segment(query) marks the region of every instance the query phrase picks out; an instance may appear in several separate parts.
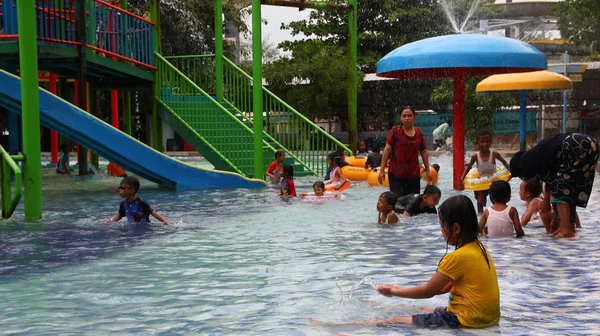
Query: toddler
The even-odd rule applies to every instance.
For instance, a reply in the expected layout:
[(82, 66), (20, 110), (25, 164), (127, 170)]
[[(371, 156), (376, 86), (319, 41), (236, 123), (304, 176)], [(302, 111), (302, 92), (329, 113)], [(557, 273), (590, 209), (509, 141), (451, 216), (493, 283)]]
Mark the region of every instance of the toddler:
[(393, 205), (396, 204), (398, 197), (392, 192), (385, 192), (380, 195), (377, 203), (378, 217), (378, 224), (397, 224), (399, 220), (398, 216), (393, 210)]
[(493, 181), (490, 187), (490, 198), (493, 205), (489, 208), (485, 210), (479, 221), (479, 226), (480, 232), (484, 232), (487, 224), (487, 235), (491, 237), (511, 237), (516, 233), (517, 238), (524, 236), (523, 230), (521, 226), (517, 210), (513, 207), (506, 204), (510, 201), (511, 189), (509, 183), (501, 180)]

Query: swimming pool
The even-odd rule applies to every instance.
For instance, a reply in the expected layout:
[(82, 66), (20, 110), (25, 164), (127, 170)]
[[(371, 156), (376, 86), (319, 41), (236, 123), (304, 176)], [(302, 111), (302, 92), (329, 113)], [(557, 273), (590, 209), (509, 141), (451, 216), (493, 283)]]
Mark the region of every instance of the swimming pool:
[[(363, 335), (431, 334), (430, 330), (406, 326), (384, 327), (345, 326), (341, 327), (317, 327), (306, 324), (307, 317), (336, 322), (417, 313), (419, 306), (446, 305), (447, 295), (421, 300), (383, 297), (373, 290), (373, 285), (392, 282), (411, 287), (428, 280), (446, 250), (436, 215), (424, 215), (406, 220), (400, 226), (380, 226), (376, 224), (375, 202), (383, 189), (369, 187), (366, 183), (351, 187), (342, 201), (317, 204), (281, 201), (274, 191), (214, 190), (171, 192), (143, 180), (140, 195), (177, 226), (173, 228), (156, 225), (146, 230), (122, 222), (105, 225), (102, 221), (116, 213), (120, 199), (116, 191), (120, 178), (106, 178), (78, 183), (67, 176), (55, 176), (49, 169), (44, 171), (44, 220), (38, 224), (24, 223), (21, 207), (14, 218), (0, 224), (0, 320), (5, 334), (113, 334), (296, 335), (330, 335), (336, 333)], [(554, 240), (544, 235), (542, 227), (526, 227), (524, 239), (483, 239), (497, 266), (501, 295), (502, 318), (500, 325), (483, 330), (435, 330), (440, 334), (506, 334), (513, 335), (600, 334), (600, 318), (596, 310), (600, 305), (600, 237), (597, 213), (600, 207), (598, 182), (587, 210), (580, 212), (583, 228), (574, 240)], [(458, 192), (450, 191), (451, 157), (432, 158), (442, 166), (439, 184), (443, 192), (442, 201)], [(512, 202), (522, 214), (524, 207), (518, 196), (518, 180), (512, 180)], [(315, 178), (296, 178), (297, 190), (308, 191)]]

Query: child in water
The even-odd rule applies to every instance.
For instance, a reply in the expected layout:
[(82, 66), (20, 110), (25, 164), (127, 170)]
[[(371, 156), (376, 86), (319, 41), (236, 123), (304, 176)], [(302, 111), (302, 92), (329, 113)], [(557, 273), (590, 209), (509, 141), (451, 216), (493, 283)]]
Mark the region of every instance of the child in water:
[(378, 217), (378, 224), (397, 224), (399, 220), (398, 216), (393, 210), (393, 205), (396, 204), (398, 197), (392, 192), (387, 191), (381, 194), (379, 198), (377, 203)]
[(540, 206), (542, 201), (541, 197), (542, 189), (542, 181), (536, 178), (534, 178), (521, 182), (519, 192), (520, 199), (526, 202), (527, 207), (521, 218), (521, 226), (524, 227), (532, 221), (536, 221), (541, 220), (548, 233), (552, 233), (550, 226), (553, 216), (552, 212), (548, 213), (540, 212)]
[(281, 173), (282, 169), (282, 165), (285, 158), (285, 152), (281, 150), (277, 150), (275, 154), (275, 159), (269, 166), (265, 174), (272, 183), (276, 185), (280, 183)]
[(368, 152), (366, 143), (363, 141), (362, 141), (358, 143), (358, 148), (355, 154), (355, 157), (366, 157), (370, 154)]
[(432, 185), (428, 185), (424, 190), (423, 194), (408, 195), (398, 198), (394, 211), (408, 217), (417, 215), (423, 213), (437, 214), (435, 206), (438, 204), (441, 197), (441, 190), (436, 186)]
[(123, 179), (120, 184), (119, 189), (119, 195), (125, 199), (121, 202), (118, 213), (114, 216), (108, 219), (106, 223), (118, 221), (125, 217), (127, 218), (129, 222), (136, 223), (149, 223), (150, 221), (149, 216), (151, 215), (165, 225), (170, 225), (168, 221), (162, 217), (159, 213), (152, 209), (149, 204), (137, 196), (137, 193), (140, 187), (139, 179), (130, 176)]
[(519, 219), (518, 212), (514, 207), (507, 205), (511, 197), (511, 189), (509, 183), (501, 180), (493, 181), (490, 187), (490, 198), (493, 205), (485, 210), (479, 221), (479, 228), (482, 233), (487, 226), (487, 235), (491, 237), (512, 237), (516, 234), (517, 238), (525, 236)]
[[(373, 319), (353, 322), (353, 324), (388, 325), (393, 324), (412, 324), (424, 327), (438, 327), (459, 328), (463, 327), (482, 328), (498, 324), (500, 317), (500, 295), (495, 265), (491, 256), (478, 238), (477, 215), (470, 199), (462, 194), (448, 198), (439, 208), (439, 218), (442, 234), (448, 245), (456, 246), (455, 250), (449, 254), (444, 255), (438, 265), (437, 270), (428, 282), (414, 287), (403, 287), (399, 285), (388, 284), (377, 287), (377, 291), (386, 296), (395, 296), (416, 299), (425, 299), (450, 292), (448, 307), (423, 308), (430, 313), (408, 316), (394, 316), (383, 320)], [(333, 324), (309, 319), (311, 323), (321, 325), (329, 325)]]
[[(302, 199), (308, 196), (312, 196), (321, 197), (325, 196), (325, 186), (324, 182), (320, 181), (318, 181), (313, 184), (313, 192), (311, 193), (302, 193), (298, 196)], [(341, 193), (337, 192), (332, 193), (334, 194), (329, 193), (329, 195), (333, 195), (335, 199), (340, 199), (341, 197)]]
[(288, 197), (295, 197), (297, 196), (293, 179), (293, 167), (288, 164), (283, 164), (283, 171), (282, 180), (280, 184), (280, 191), (279, 196)]
[(63, 144), (61, 147), (62, 153), (61, 157), (59, 159), (57, 166), (56, 173), (61, 174), (70, 174), (69, 152), (69, 148), (68, 144)]
[[(488, 130), (478, 130), (476, 134), (476, 144), (479, 150), (472, 157), (461, 178), (461, 187), (464, 187), (464, 179), (476, 161), (477, 163), (478, 176), (480, 177), (493, 175), (496, 171), (496, 159), (505, 165), (506, 169), (510, 171), (509, 165), (503, 157), (497, 152), (489, 149), (492, 143), (492, 133)], [(477, 209), (478, 213), (482, 213), (486, 203), (486, 198), (489, 194), (489, 190), (483, 190), (481, 191), (474, 191), (475, 197), (477, 201)]]
[(333, 168), (330, 174), (330, 179), (324, 182), (326, 187), (326, 188), (330, 188), (337, 189), (341, 187), (344, 182), (346, 182), (346, 178), (343, 175), (340, 164), (341, 164), (341, 158), (338, 153), (332, 152), (329, 156), (329, 165)]

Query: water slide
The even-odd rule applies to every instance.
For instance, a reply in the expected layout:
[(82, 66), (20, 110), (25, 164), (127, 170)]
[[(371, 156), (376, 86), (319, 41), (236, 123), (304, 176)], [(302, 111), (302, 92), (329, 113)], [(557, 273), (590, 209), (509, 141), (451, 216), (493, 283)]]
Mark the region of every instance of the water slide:
[[(99, 119), (45, 90), (40, 87), (40, 120), (42, 125), (63, 134), (72, 140), (97, 153), (106, 159), (119, 165), (129, 172), (154, 182), (180, 190), (185, 189), (208, 188), (261, 188), (267, 186), (263, 180), (249, 179), (234, 173), (199, 168), (174, 159), (142, 143)], [(19, 78), (0, 69), (0, 104), (13, 112), (21, 114), (21, 83)]]

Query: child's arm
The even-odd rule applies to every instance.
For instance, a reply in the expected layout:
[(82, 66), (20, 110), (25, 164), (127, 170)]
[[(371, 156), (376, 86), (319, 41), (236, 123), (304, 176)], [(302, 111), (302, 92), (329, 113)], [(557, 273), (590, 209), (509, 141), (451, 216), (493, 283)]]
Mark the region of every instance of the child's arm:
[(528, 224), (531, 219), (532, 216), (539, 210), (540, 200), (538, 199), (534, 199), (529, 202), (529, 203), (526, 210), (522, 216), (520, 222), (521, 222), (521, 226), (524, 227)]
[(468, 165), (465, 169), (465, 171), (464, 171), (460, 181), (462, 187), (464, 187), (464, 179), (468, 173), (471, 169), (474, 163), (476, 162), (477, 158), (477, 154), (474, 154), (471, 159)]
[(499, 152), (495, 151), (494, 150), (494, 155), (496, 160), (498, 160), (503, 163), (507, 170), (510, 171), (510, 169), (509, 165), (505, 159), (503, 158), (502, 157)]
[(478, 224), (479, 228), (479, 232), (483, 233), (483, 231), (487, 222), (487, 219), (489, 215), (489, 212), (487, 208), (483, 213), (480, 219)]
[(289, 191), (289, 197), (295, 197), (297, 196), (295, 188), (295, 184), (294, 184), (293, 180), (289, 180), (291, 181), (288, 181)]
[(429, 170), (429, 163), (428, 152), (426, 148), (420, 151), (422, 157), (424, 170), (425, 173), (427, 178), (427, 182), (431, 184), (432, 180)]
[(524, 236), (524, 232), (521, 226), (520, 219), (519, 221), (518, 211), (513, 207), (512, 206), (509, 212), (509, 215), (513, 221), (514, 226), (516, 234), (516, 238), (520, 238), (520, 237)]
[(120, 220), (124, 217), (123, 216), (122, 217), (119, 213), (111, 217), (105, 221), (105, 224), (107, 224), (111, 222), (115, 222)]
[(396, 213), (392, 210), (388, 214), (388, 224), (397, 224), (399, 221), (399, 219)]
[(167, 220), (160, 215), (157, 211), (153, 210), (151, 213), (152, 216), (161, 222), (166, 225), (171, 225)]
[(388, 296), (397, 296), (406, 298), (421, 299), (430, 298), (441, 293), (447, 289), (449, 290), (448, 285), (452, 283), (452, 279), (449, 277), (439, 272), (436, 272), (427, 283), (417, 286), (409, 288), (405, 288), (398, 285), (386, 284), (377, 287), (377, 291), (382, 294)]

